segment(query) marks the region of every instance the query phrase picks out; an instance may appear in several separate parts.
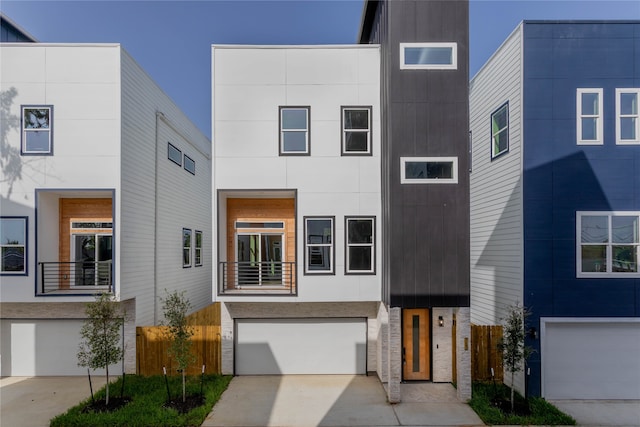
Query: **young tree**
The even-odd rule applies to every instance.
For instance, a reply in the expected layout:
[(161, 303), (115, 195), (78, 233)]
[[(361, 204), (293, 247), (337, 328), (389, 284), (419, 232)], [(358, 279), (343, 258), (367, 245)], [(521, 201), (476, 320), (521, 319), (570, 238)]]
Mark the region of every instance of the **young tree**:
[(184, 292), (179, 292), (175, 291), (167, 296), (167, 298), (162, 300), (162, 307), (165, 319), (164, 325), (167, 326), (167, 334), (170, 342), (169, 353), (176, 360), (178, 367), (182, 375), (182, 401), (186, 402), (186, 370), (189, 365), (195, 362), (195, 356), (191, 353), (192, 343), (190, 339), (194, 334), (193, 330), (187, 323), (187, 314), (191, 307), (189, 300), (184, 297)]
[(104, 368), (106, 373), (106, 395), (105, 404), (109, 406), (109, 366), (122, 360), (124, 356), (124, 349), (120, 346), (121, 336), (121, 329), (124, 323), (125, 314), (111, 295), (104, 293), (97, 296), (95, 302), (87, 303), (85, 311), (87, 318), (84, 322), (80, 333), (82, 338), (77, 355), (79, 366), (95, 369)]
[(511, 393), (510, 397), (511, 407), (511, 412), (514, 412), (514, 387), (515, 373), (523, 370), (524, 364), (534, 349), (525, 345), (525, 334), (526, 318), (530, 315), (530, 311), (518, 303), (507, 308), (507, 314), (503, 321), (503, 335), (502, 340), (498, 343), (498, 347), (503, 354), (503, 361), (504, 365), (511, 374)]

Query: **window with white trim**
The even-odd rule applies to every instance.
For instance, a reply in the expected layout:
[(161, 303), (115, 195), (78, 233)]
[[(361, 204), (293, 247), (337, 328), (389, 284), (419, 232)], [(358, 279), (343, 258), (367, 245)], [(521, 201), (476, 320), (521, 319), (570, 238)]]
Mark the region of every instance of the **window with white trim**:
[(457, 43), (453, 42), (431, 42), (429, 43), (400, 43), (400, 69), (453, 70), (457, 69)]
[(401, 184), (456, 184), (458, 181), (458, 157), (401, 157)]
[(21, 154), (26, 155), (49, 155), (53, 154), (52, 132), (53, 106), (49, 105), (44, 105), (40, 106), (22, 106), (22, 133)]
[(355, 216), (353, 217), (345, 217), (345, 229), (346, 233), (345, 246), (345, 274), (375, 274), (375, 217), (367, 217)]
[(191, 258), (192, 236), (192, 229), (182, 228), (183, 254), (183, 268), (191, 267)]
[(305, 274), (334, 274), (334, 217), (304, 217), (305, 237)]
[(203, 265), (202, 260), (202, 231), (196, 230), (195, 231), (195, 236), (194, 259), (194, 264), (196, 267), (201, 266)]
[(310, 107), (304, 106), (302, 107), (279, 107), (279, 131), (280, 129), (279, 145), (280, 155), (310, 155), (310, 128), (309, 124), (310, 114)]
[(621, 145), (628, 144), (640, 144), (640, 111), (639, 107), (640, 99), (640, 88), (619, 89), (619, 87), (616, 91), (616, 143)]
[(577, 89), (576, 110), (576, 115), (577, 145), (599, 145), (603, 144), (603, 114), (602, 109), (603, 89), (599, 88), (584, 89)]
[(509, 105), (508, 102), (504, 104), (491, 114), (491, 160), (509, 151)]
[(638, 277), (640, 237), (640, 212), (602, 212), (597, 211), (593, 212), (577, 212), (576, 216), (577, 250), (577, 277), (600, 277), (604, 276), (619, 277)]
[(342, 155), (369, 155), (372, 153), (371, 148), (371, 107), (342, 107)]
[(27, 275), (27, 239), (28, 217), (13, 217), (7, 216), (5, 217), (0, 217), (0, 251), (1, 255), (0, 268), (0, 275)]

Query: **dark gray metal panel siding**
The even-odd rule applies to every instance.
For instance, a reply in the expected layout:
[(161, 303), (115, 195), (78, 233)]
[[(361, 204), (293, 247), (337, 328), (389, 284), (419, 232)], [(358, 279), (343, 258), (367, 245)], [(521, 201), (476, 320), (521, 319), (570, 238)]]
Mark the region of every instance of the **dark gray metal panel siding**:
[[(469, 306), (469, 193), (468, 160), (468, 1), (393, 1), (379, 4), (369, 40), (382, 45), (382, 112), (383, 140), (382, 144), (383, 200), (383, 299), (388, 305), (404, 307)], [(458, 70), (399, 70), (400, 42), (441, 42), (457, 42), (458, 54)], [(459, 184), (420, 185), (400, 184), (400, 156), (434, 157), (443, 156), (457, 156)]]

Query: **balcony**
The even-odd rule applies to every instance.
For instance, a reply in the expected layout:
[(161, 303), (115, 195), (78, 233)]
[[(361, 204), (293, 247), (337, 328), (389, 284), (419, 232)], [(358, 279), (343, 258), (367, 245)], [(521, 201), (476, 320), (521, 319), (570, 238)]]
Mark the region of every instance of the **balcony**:
[(249, 261), (245, 262), (220, 262), (218, 274), (218, 291), (220, 295), (295, 295), (297, 292), (295, 281), (295, 262), (255, 261)]
[(70, 294), (79, 295), (77, 294), (88, 295), (102, 293), (113, 293), (113, 275), (112, 260), (106, 261), (55, 262), (43, 262), (39, 263), (40, 284), (39, 294), (65, 295)]

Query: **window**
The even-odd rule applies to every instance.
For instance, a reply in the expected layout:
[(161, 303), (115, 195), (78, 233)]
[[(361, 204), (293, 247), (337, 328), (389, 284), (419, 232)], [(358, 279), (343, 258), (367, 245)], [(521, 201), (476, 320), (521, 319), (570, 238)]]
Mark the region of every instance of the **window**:
[(183, 233), (182, 231), (183, 239), (182, 237), (183, 243), (183, 267), (191, 267), (191, 248), (192, 244), (191, 241), (192, 233), (191, 229), (183, 228)]
[(491, 114), (491, 158), (493, 159), (509, 151), (509, 131), (508, 108), (508, 103), (506, 103)]
[(195, 230), (195, 248), (194, 263), (196, 267), (204, 265), (202, 263), (202, 232), (197, 230)]
[(640, 101), (640, 88), (634, 88), (630, 89), (616, 89), (616, 144), (640, 144), (640, 114), (638, 105)]
[(309, 132), (309, 125), (310, 107), (280, 107), (280, 155), (310, 155)]
[(577, 144), (582, 145), (596, 145), (603, 144), (603, 133), (602, 98), (603, 89), (577, 89), (576, 112), (577, 122), (576, 120), (577, 132)]
[(346, 235), (345, 266), (345, 274), (375, 274), (375, 217), (345, 217), (345, 223)]
[(333, 239), (334, 231), (334, 217), (304, 217), (305, 235), (305, 274), (334, 274), (334, 243)]
[(176, 147), (170, 143), (168, 143), (168, 159), (180, 166), (182, 166), (182, 152)]
[(50, 155), (53, 153), (52, 142), (52, 128), (53, 106), (22, 106), (22, 137), (21, 154), (46, 155)]
[(457, 69), (457, 44), (454, 42), (444, 42), (440, 43), (400, 43), (400, 69), (430, 69), (453, 70)]
[(354, 155), (371, 154), (371, 107), (342, 107), (342, 155)]
[(454, 184), (458, 182), (458, 161), (457, 157), (401, 157), (401, 183), (406, 184), (420, 184), (424, 183), (447, 184)]
[(195, 175), (195, 161), (185, 154), (184, 157), (184, 169), (194, 175)]
[(27, 239), (28, 217), (0, 217), (0, 248), (1, 252), (0, 275), (27, 275), (27, 254), (26, 245)]
[(577, 277), (625, 276), (638, 276), (640, 237), (640, 212), (577, 212)]

